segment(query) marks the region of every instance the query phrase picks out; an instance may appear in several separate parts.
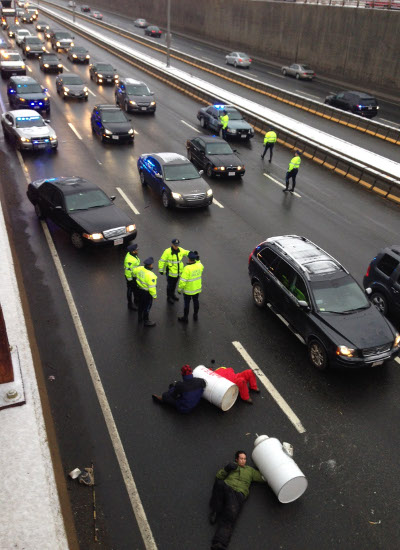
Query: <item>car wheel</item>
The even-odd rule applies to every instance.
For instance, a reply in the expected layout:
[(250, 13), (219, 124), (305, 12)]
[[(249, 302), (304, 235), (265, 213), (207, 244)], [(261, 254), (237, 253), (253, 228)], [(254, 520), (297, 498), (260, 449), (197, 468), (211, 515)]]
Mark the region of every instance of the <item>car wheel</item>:
[(299, 80), (300, 78), (300, 77), (299, 73), (296, 73), (296, 79)]
[(170, 201), (168, 196), (165, 190), (164, 192), (163, 190), (162, 195), (162, 201), (163, 205), (165, 208), (169, 208), (170, 206)]
[(34, 206), (34, 208), (37, 218), (40, 220), (44, 218), (43, 214), (39, 205), (36, 203)]
[(229, 64), (228, 59), (226, 59), (225, 62), (227, 65)]
[(285, 77), (287, 73), (287, 72), (284, 68), (282, 71), (282, 73)]
[(6, 76), (4, 72), (1, 72), (1, 77), (4, 81), (6, 78)]
[(81, 235), (75, 232), (71, 234), (71, 241), (74, 247), (78, 249), (82, 249), (84, 245), (84, 243), (83, 239)]
[(309, 342), (308, 347), (308, 353), (309, 359), (313, 366), (319, 370), (323, 370), (327, 368), (328, 364), (327, 354), (322, 344), (318, 340), (314, 339)]
[(140, 179), (140, 183), (141, 181), (142, 186), (146, 186), (145, 176), (143, 172), (144, 171), (140, 171), (139, 173)]
[(212, 168), (212, 165), (210, 164), (208, 164), (206, 168), (206, 173), (209, 178), (212, 178), (214, 175)]
[(67, 97), (64, 93), (62, 97), (65, 102), (67, 98)]
[(263, 288), (260, 283), (256, 282), (253, 284), (252, 291), (253, 299), (256, 306), (260, 308), (264, 307), (266, 303), (266, 297), (265, 292)]
[(388, 303), (387, 299), (383, 294), (378, 292), (374, 292), (371, 296), (370, 300), (379, 310), (383, 315), (387, 315), (389, 307), (388, 308)]
[(234, 64), (234, 68), (237, 68), (237, 63), (235, 60), (233, 66)]
[(207, 124), (205, 119), (206, 118), (202, 117), (200, 119), (200, 126), (203, 128), (207, 128)]
[(128, 101), (125, 101), (124, 104), (124, 109), (128, 114), (129, 110), (129, 105)]
[(86, 102), (87, 100), (88, 102), (88, 96), (87, 96), (84, 98)]

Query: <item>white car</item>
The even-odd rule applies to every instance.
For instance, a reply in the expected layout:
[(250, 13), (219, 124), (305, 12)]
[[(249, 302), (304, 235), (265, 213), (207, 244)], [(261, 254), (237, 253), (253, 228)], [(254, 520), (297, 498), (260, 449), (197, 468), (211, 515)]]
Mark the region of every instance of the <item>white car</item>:
[(226, 64), (230, 64), (234, 66), (235, 67), (243, 67), (249, 69), (251, 65), (252, 61), (252, 60), (246, 53), (240, 52), (231, 52), (231, 53), (225, 56)]
[(5, 79), (11, 76), (18, 75), (26, 75), (26, 68), (25, 63), (22, 58), (19, 52), (15, 50), (5, 50), (0, 53), (0, 66), (1, 78)]
[(28, 36), (32, 36), (32, 35), (30, 31), (26, 29), (18, 29), (15, 33), (15, 40), (18, 46), (21, 46), (23, 39)]
[(57, 135), (49, 124), (50, 120), (44, 120), (40, 114), (33, 110), (23, 109), (5, 112), (1, 117), (1, 123), (5, 139), (13, 143), (18, 150), (36, 151), (45, 150), (56, 150), (58, 145)]

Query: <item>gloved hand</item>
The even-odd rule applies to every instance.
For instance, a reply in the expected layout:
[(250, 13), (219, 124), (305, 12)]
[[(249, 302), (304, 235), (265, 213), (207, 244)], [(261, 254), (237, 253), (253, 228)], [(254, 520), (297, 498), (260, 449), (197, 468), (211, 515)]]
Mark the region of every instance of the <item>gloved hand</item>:
[(159, 272), (161, 276), (162, 275), (165, 273), (161, 271)]
[(237, 469), (238, 465), (238, 464), (233, 462), (226, 465), (224, 469), (228, 474), (233, 471)]

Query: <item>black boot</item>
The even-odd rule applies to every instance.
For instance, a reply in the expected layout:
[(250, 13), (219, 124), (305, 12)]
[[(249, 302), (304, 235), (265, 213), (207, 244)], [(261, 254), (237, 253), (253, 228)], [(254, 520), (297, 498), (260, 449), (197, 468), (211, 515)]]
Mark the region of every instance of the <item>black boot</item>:
[(144, 326), (151, 327), (156, 326), (156, 322), (153, 321), (149, 319), (146, 319), (144, 322)]
[(178, 321), (182, 322), (183, 323), (188, 323), (188, 318), (184, 316), (180, 317), (178, 317)]

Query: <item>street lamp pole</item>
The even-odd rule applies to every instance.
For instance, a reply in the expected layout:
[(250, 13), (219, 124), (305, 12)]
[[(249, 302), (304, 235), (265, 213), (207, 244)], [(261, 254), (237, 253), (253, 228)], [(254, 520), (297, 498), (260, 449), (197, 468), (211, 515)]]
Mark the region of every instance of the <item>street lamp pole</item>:
[(167, 57), (166, 66), (170, 68), (170, 49), (171, 43), (170, 22), (171, 2), (171, 0), (167, 0), (167, 42), (166, 40), (167, 46)]
[(76, 3), (74, 0), (73, 5), (73, 22), (75, 22), (75, 13), (76, 7)]

